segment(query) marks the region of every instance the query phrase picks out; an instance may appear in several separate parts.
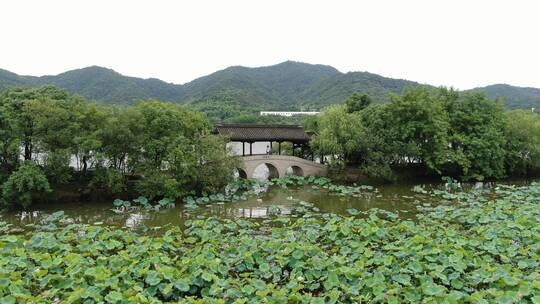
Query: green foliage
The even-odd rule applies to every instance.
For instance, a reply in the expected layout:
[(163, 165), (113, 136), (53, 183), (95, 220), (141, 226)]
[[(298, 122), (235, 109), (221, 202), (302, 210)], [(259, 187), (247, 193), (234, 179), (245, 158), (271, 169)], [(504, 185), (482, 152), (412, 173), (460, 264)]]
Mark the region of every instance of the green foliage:
[(471, 90), (473, 91), (485, 93), (489, 98), (500, 99), (504, 100), (505, 106), (510, 109), (521, 109), (530, 110), (532, 107), (538, 109), (540, 105), (540, 89), (536, 88), (520, 87), (503, 84), (497, 84)]
[[(226, 191), (209, 194), (205, 192), (200, 196), (186, 196), (183, 200), (188, 208), (196, 208), (200, 205), (204, 205), (214, 203), (235, 202), (245, 200), (252, 196), (256, 196), (267, 191), (269, 186), (275, 185), (285, 189), (292, 187), (310, 185), (314, 189), (325, 189), (328, 193), (343, 196), (358, 196), (371, 193), (375, 189), (371, 186), (364, 185), (358, 186), (350, 186), (334, 184), (331, 180), (325, 177), (319, 177), (311, 176), (307, 177), (297, 176), (290, 176), (286, 177), (274, 179), (270, 181), (260, 181), (256, 179), (238, 179), (226, 186)], [(306, 204), (312, 205), (304, 202)]]
[(368, 95), (376, 103), (381, 103), (389, 101), (390, 94), (399, 94), (403, 92), (405, 88), (413, 86), (419, 86), (420, 84), (416, 82), (405, 80), (389, 78), (367, 72), (348, 72), (350, 73), (336, 75), (318, 83), (304, 93), (303, 99), (306, 106), (324, 106), (339, 103), (348, 98), (356, 92), (361, 92)]
[(124, 192), (127, 188), (126, 182), (126, 178), (127, 178), (123, 172), (115, 168), (105, 168), (101, 166), (94, 170), (92, 179), (89, 185), (91, 188), (104, 190), (110, 194), (116, 194)]
[(396, 141), (397, 153), (401, 158), (398, 162), (417, 163), (423, 163), (430, 169), (440, 173), (443, 167), (449, 160), (448, 150), (449, 114), (445, 111), (443, 102), (438, 97), (428, 90), (423, 88), (408, 89), (402, 96), (394, 96), (386, 108), (391, 120), (390, 126), (395, 137), (391, 139)]
[(14, 125), (14, 118), (5, 108), (5, 104), (0, 104), (0, 183), (5, 181), (9, 175), (16, 167), (19, 161), (18, 159), (19, 153), (20, 139)]
[(10, 133), (17, 137), (24, 150), (24, 160), (34, 160), (35, 154), (45, 149), (50, 149), (53, 144), (55, 148), (61, 149), (66, 148), (69, 135), (69, 130), (66, 120), (66, 116), (69, 115), (67, 108), (70, 102), (68, 94), (64, 91), (51, 87), (42, 87), (38, 88), (17, 88), (7, 91), (0, 95), (0, 100), (1, 110), (4, 116), (8, 117)]
[(399, 135), (396, 132), (390, 113), (388, 104), (383, 105), (373, 105), (368, 107), (360, 113), (361, 122), (366, 128), (363, 139), (365, 147), (361, 153), (363, 160), (360, 167), (368, 176), (378, 178), (385, 180), (393, 180), (394, 178), (391, 166), (400, 162), (400, 158), (397, 152), (402, 148), (401, 144), (397, 139)]
[(449, 138), (453, 162), (460, 168), (463, 179), (471, 179), (482, 180), (486, 178), (499, 178), (504, 176), (505, 149), (504, 122), (503, 112), (501, 104), (496, 101), (490, 100), (481, 94), (465, 94), (461, 99), (457, 100), (450, 99), (446, 101), (450, 120)]
[(286, 189), (291, 186), (295, 186), (312, 185), (312, 188), (317, 189), (321, 188), (327, 190), (332, 193), (342, 196), (357, 196), (364, 193), (368, 193), (374, 190), (375, 188), (368, 185), (353, 186), (334, 184), (329, 178), (323, 177), (319, 177), (311, 176), (307, 177), (297, 176), (289, 176), (284, 178), (272, 179), (270, 183), (272, 185), (277, 185), (282, 188)]
[(47, 178), (41, 169), (32, 161), (24, 161), (20, 166), (8, 179), (2, 186), (2, 197), (3, 205), (12, 208), (18, 206), (25, 208), (29, 207), (34, 202), (37, 200), (42, 199), (45, 194), (51, 191)]
[[(500, 102), (488, 99), (482, 94), (460, 94), (452, 90), (442, 89), (434, 90), (418, 87), (406, 90), (404, 94), (393, 96), (391, 102), (381, 105), (362, 106), (352, 100), (360, 100), (359, 95), (348, 100), (345, 105), (332, 106), (325, 109), (315, 125), (318, 129), (318, 135), (310, 142), (314, 150), (325, 155), (338, 164), (359, 166), (369, 176), (391, 180), (395, 169), (400, 167), (420, 169), (442, 175), (458, 176), (466, 180), (482, 180), (490, 178), (500, 178), (507, 174), (524, 173), (537, 169), (536, 156), (536, 135), (531, 140), (519, 132), (531, 128), (535, 133), (537, 115), (529, 112), (529, 119), (516, 117), (515, 122), (505, 121), (503, 109)], [(513, 116), (523, 114), (507, 114)]]
[(116, 199), (113, 202), (114, 209), (112, 209), (115, 213), (119, 213), (130, 212), (141, 209), (158, 211), (163, 208), (170, 208), (175, 206), (175, 201), (171, 199), (164, 198), (152, 204), (146, 197), (141, 196), (131, 201), (126, 200)]
[(528, 172), (540, 170), (540, 116), (530, 111), (522, 110), (516, 110), (505, 113), (505, 135), (507, 140), (506, 145), (506, 163), (509, 173), (514, 174), (525, 174)]
[[(17, 86), (34, 86), (53, 85), (64, 89), (89, 99), (107, 103), (124, 104), (132, 104), (137, 101), (152, 98), (163, 100), (171, 101), (180, 99), (184, 92), (181, 86), (173, 85), (157, 79), (143, 79), (124, 76), (110, 69), (94, 66), (70, 71), (54, 76), (32, 77), (25, 76), (11, 75), (12, 82), (4, 87)], [(0, 70), (0, 88), (1, 88), (5, 78), (3, 71)]]
[(348, 113), (345, 105), (337, 105), (326, 108), (320, 116), (318, 124), (319, 130), (319, 135), (313, 139), (311, 144), (313, 149), (330, 157), (330, 165), (342, 166), (345, 161), (353, 161), (357, 154), (362, 148), (362, 141), (365, 131), (357, 113)]
[(363, 94), (355, 93), (345, 101), (346, 107), (348, 113), (358, 112), (364, 109), (372, 103), (371, 99), (367, 94)]
[[(232, 179), (232, 172), (241, 165), (238, 157), (231, 157), (231, 152), (226, 148), (226, 141), (221, 137), (213, 135), (208, 135), (198, 139), (193, 146), (193, 155), (196, 155), (195, 167), (198, 168), (191, 176), (191, 180), (192, 189), (198, 192), (209, 191), (214, 192), (224, 188)], [(174, 158), (175, 162), (176, 173), (179, 173), (180, 167), (178, 163), (178, 159)]]
[(540, 296), (540, 285), (538, 244), (540, 219), (540, 184), (524, 187), (500, 187), (494, 192), (452, 193), (459, 196), (460, 204), (441, 198), (442, 206), (426, 208), (416, 221), (400, 219), (374, 210), (366, 218), (356, 217), (359, 211), (349, 208), (350, 217), (327, 214), (290, 218), (276, 217), (266, 221), (202, 219), (188, 221), (186, 230), (172, 229), (159, 236), (142, 236), (134, 232), (97, 226), (63, 224), (62, 215), (57, 215), (51, 227), (19, 235), (7, 234), (0, 236), (0, 298), (5, 302), (131, 303), (143, 302), (154, 303), (222, 303), (224, 298), (233, 303), (364, 303), (535, 303)]
[(19, 165), (19, 149), (23, 150), (21, 157), (38, 165), (54, 188), (63, 183), (76, 182), (109, 194), (118, 194), (131, 189), (127, 183), (129, 179), (137, 180), (135, 187), (139, 194), (155, 199), (167, 197), (177, 199), (191, 192), (216, 191), (232, 180), (234, 170), (237, 166), (237, 160), (228, 156), (225, 141), (220, 137), (211, 134), (210, 122), (203, 113), (191, 111), (179, 105), (151, 100), (141, 102), (127, 108), (98, 105), (53, 87), (15, 88), (0, 94), (0, 151), (0, 182), (5, 181)]
[(72, 176), (72, 171), (69, 165), (71, 154), (69, 150), (61, 150), (55, 149), (55, 151), (51, 151), (44, 155), (42, 160), (43, 164), (43, 170), (51, 183), (67, 183), (71, 180)]
[(135, 129), (137, 136), (136, 142), (131, 144), (137, 146), (137, 155), (132, 156), (138, 162), (135, 166), (139, 166), (145, 170), (150, 169), (154, 169), (159, 170), (164, 169), (164, 162), (170, 149), (180, 143), (185, 144), (190, 143), (181, 141), (184, 139), (190, 140), (210, 132), (210, 125), (202, 113), (195, 112), (191, 112), (184, 108), (170, 103), (165, 103), (150, 100), (150, 101), (141, 102), (127, 110), (133, 112), (131, 119)]
[(232, 180), (234, 170), (238, 165), (237, 160), (229, 155), (223, 138), (210, 134), (210, 125), (206, 119), (201, 113), (188, 111), (184, 108), (171, 104), (165, 104), (152, 101), (137, 104), (132, 110), (138, 112), (134, 116), (139, 126), (137, 152), (132, 153), (135, 170), (145, 176), (136, 186), (139, 193), (151, 199), (165, 197), (177, 199), (182, 197), (193, 191), (200, 193), (204, 191), (216, 191), (224, 187)]
[[(269, 106), (265, 106), (262, 101), (259, 103), (248, 102), (250, 103), (241, 103), (236, 91), (232, 90), (226, 90), (210, 96), (206, 96), (190, 101), (188, 105), (193, 110), (204, 112), (213, 123), (247, 123), (270, 124), (300, 124), (304, 116), (281, 117), (283, 116), (261, 116), (259, 111), (268, 110)], [(279, 107), (282, 108), (289, 108), (287, 107)]]
[(251, 120), (256, 120), (256, 116), (259, 109), (252, 105), (252, 106), (243, 105), (235, 99), (234, 95), (229, 92), (222, 92), (222, 93), (207, 97), (191, 101), (189, 105), (191, 107), (195, 110), (206, 113), (210, 120), (221, 123), (226, 122), (236, 123), (247, 122), (254, 122)]
[(180, 198), (190, 193), (191, 191), (187, 185), (187, 180), (177, 179), (173, 176), (157, 169), (146, 169), (144, 172), (144, 178), (136, 182), (136, 188), (137, 192), (153, 200), (165, 197), (170, 197), (175, 199)]

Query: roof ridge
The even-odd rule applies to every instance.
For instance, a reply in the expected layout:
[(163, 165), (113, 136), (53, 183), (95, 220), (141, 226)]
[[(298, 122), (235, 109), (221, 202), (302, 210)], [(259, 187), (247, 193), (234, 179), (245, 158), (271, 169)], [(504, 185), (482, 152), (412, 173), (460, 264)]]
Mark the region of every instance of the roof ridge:
[(215, 124), (215, 127), (244, 127), (265, 128), (276, 128), (280, 127), (287, 128), (303, 128), (303, 126), (296, 124), (286, 124), (288, 125), (282, 124), (253, 124), (245, 123), (247, 124), (239, 123), (236, 124), (234, 123), (229, 124), (225, 123), (218, 123), (220, 124)]
[(215, 126), (214, 132), (229, 138), (232, 141), (242, 141), (246, 142), (249, 141), (253, 142), (260, 141), (281, 141), (304, 142), (309, 142), (310, 135), (306, 132), (302, 126), (296, 125), (272, 125), (250, 124), (220, 124)]

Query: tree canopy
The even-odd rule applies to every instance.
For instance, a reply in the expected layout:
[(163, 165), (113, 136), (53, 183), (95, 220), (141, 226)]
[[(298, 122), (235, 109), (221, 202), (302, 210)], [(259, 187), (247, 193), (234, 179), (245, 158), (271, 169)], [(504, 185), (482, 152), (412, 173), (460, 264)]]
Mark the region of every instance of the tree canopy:
[[(131, 107), (121, 107), (100, 105), (53, 87), (15, 88), (0, 94), (0, 175), (5, 205), (18, 205), (26, 207), (35, 199), (34, 195), (22, 197), (15, 194), (25, 189), (48, 192), (60, 185), (76, 181), (83, 184), (86, 192), (90, 192), (94, 189), (117, 195), (128, 193), (155, 198), (165, 198), (177, 199), (188, 193), (215, 190), (225, 186), (231, 179), (238, 160), (229, 156), (223, 139), (211, 133), (211, 124), (203, 113), (192, 111), (180, 105), (152, 100), (142, 101)], [(35, 180), (29, 179), (29, 175), (35, 175)]]
[(318, 153), (327, 155), (334, 164), (359, 166), (369, 175), (392, 180), (392, 170), (401, 167), (422, 167), (436, 175), (451, 175), (467, 180), (480, 180), (498, 178), (510, 175), (527, 174), (539, 169), (539, 150), (538, 146), (540, 116), (530, 111), (518, 110), (504, 113), (502, 101), (489, 99), (483, 93), (463, 93), (443, 88), (436, 90), (423, 87), (417, 87), (406, 90), (402, 95), (394, 95), (388, 104), (369, 104), (368, 98), (356, 93), (341, 104), (324, 109), (317, 121), (309, 124), (316, 127), (319, 135), (313, 139), (311, 145)]

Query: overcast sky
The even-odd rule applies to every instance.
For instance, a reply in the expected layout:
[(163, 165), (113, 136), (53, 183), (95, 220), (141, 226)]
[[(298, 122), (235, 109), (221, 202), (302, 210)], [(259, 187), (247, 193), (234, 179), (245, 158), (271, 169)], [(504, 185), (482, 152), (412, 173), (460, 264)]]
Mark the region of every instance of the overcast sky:
[(290, 60), (331, 65), (342, 71), (367, 71), (389, 77), (408, 79), (430, 84), (452, 86), (463, 89), (497, 83), (540, 87), (540, 1), (414, 0), (380, 1), (323, 1), (305, 0), (237, 1), (233, 0), (205, 1), (147, 1), (91, 0), (85, 1), (1, 0), (0, 5), (0, 67), (19, 74), (32, 75), (56, 74), (72, 69), (93, 65), (108, 67), (126, 75), (146, 78), (155, 77), (169, 82), (183, 83), (232, 65), (263, 66)]

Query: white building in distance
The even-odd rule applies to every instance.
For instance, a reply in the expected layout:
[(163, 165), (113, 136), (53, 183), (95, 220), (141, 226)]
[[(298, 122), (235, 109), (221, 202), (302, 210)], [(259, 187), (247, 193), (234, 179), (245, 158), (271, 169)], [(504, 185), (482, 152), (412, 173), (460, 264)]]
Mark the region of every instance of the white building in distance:
[(314, 112), (316, 111), (311, 112), (295, 111), (261, 111), (260, 114), (260, 116), (268, 116), (272, 115), (277, 116), (282, 116), (289, 117), (297, 115), (316, 115), (320, 113), (321, 112)]

